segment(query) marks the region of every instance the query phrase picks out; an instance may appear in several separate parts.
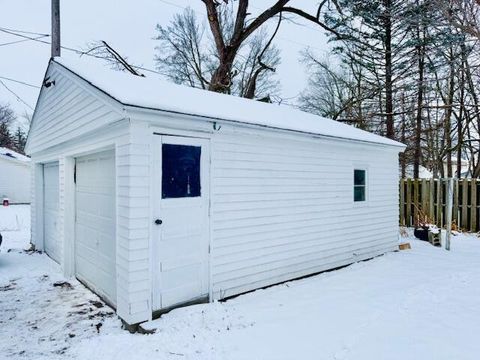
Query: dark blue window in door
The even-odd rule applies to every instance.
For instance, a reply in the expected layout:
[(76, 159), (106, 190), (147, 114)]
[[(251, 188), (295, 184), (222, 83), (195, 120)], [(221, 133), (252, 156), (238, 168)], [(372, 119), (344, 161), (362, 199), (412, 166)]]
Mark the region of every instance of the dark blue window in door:
[(162, 199), (190, 197), (197, 197), (201, 196), (200, 174), (200, 167), (201, 147), (184, 145), (162, 144)]

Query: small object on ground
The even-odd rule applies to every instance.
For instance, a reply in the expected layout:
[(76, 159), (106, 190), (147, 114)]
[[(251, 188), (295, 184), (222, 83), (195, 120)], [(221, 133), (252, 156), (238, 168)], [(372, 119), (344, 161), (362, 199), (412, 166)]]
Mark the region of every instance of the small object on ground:
[(440, 247), (441, 245), (441, 232), (437, 230), (438, 231), (429, 231), (428, 236), (428, 240), (433, 246)]
[(102, 302), (94, 300), (91, 300), (88, 302), (97, 308), (101, 308), (105, 306), (104, 305)]
[(157, 328), (156, 323), (153, 321), (150, 321), (146, 322), (139, 324), (137, 331), (141, 334), (153, 334), (156, 332)]
[(2, 243), (2, 238), (3, 240), (1, 233), (0, 234), (0, 247)]
[(3, 203), (2, 201), (3, 206), (7, 207), (8, 205), (9, 207), (9, 199), (7, 198), (3, 198)]
[(102, 327), (102, 323), (97, 323), (95, 326), (97, 330), (97, 333), (100, 333), (100, 328)]
[(58, 281), (53, 284), (54, 287), (59, 287), (67, 289), (71, 289), (73, 288), (71, 284), (69, 282), (65, 281)]
[(403, 244), (399, 244), (399, 250), (406, 250), (411, 249), (411, 247), (410, 243), (401, 243)]
[(414, 229), (414, 236), (418, 239), (424, 241), (428, 241), (428, 227), (424, 226), (417, 228)]

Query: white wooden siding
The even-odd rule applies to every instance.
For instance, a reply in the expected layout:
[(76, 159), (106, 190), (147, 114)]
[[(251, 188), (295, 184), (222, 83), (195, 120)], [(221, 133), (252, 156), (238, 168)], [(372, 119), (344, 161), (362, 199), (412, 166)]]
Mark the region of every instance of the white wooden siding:
[(8, 197), (11, 203), (30, 203), (30, 199), (31, 193), (30, 194), (31, 180), (31, 164), (12, 159), (12, 160), (0, 157), (0, 201), (4, 197)]
[[(42, 89), (29, 138), (28, 150), (36, 169), (36, 189), (40, 183), (39, 176), (42, 163), (56, 161), (60, 162), (59, 181), (60, 233), (66, 250), (62, 257), (62, 267), (66, 276), (73, 276), (73, 261), (72, 222), (74, 213), (70, 205), (74, 200), (73, 191), (66, 179), (71, 179), (71, 174), (65, 174), (66, 164), (72, 164), (74, 158), (80, 156), (114, 147), (116, 151), (117, 250), (117, 314), (130, 324), (151, 318), (151, 298), (149, 241), (150, 207), (149, 197), (150, 185), (150, 134), (145, 126), (132, 125), (120, 104), (92, 87), (75, 75), (54, 64), (50, 68), (47, 75), (56, 82), (54, 87)], [(41, 249), (39, 230), (43, 215), (37, 211), (32, 211), (33, 224), (37, 224), (32, 230), (32, 239)], [(36, 191), (32, 199), (42, 201)], [(36, 203), (33, 207), (37, 210), (40, 204)]]
[(121, 113), (121, 106), (112, 104), (113, 100), (107, 100), (102, 98), (97, 90), (87, 86), (75, 75), (53, 63), (50, 67), (46, 76), (55, 81), (55, 85), (48, 88), (42, 88), (30, 132), (33, 136), (29, 136), (27, 147), (28, 153), (37, 153), (46, 149), (65, 142), (100, 128), (105, 125), (119, 120), (124, 117)]
[[(380, 151), (374, 146), (341, 141), (304, 139), (294, 140), (272, 135), (230, 133), (226, 130), (216, 134), (212, 141), (212, 276), (214, 298), (220, 298), (365, 259), (394, 249), (397, 239), (397, 153), (394, 149)], [(353, 168), (367, 168), (368, 178), (368, 201), (363, 204), (353, 202)]]
[(152, 315), (151, 308), (151, 301), (152, 297), (151, 288), (150, 253), (150, 232), (151, 224), (150, 211), (151, 157), (150, 142), (151, 134), (146, 125), (136, 123), (131, 125), (129, 135), (117, 143), (116, 154), (117, 184), (117, 311), (122, 318), (129, 323), (136, 323), (150, 319)]

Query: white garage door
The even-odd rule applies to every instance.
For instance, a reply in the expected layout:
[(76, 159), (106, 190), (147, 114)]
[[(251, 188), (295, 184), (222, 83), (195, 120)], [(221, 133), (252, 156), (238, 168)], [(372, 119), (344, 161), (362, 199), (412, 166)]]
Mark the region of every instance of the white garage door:
[(44, 244), (45, 252), (53, 259), (59, 263), (61, 250), (59, 238), (59, 230), (58, 226), (59, 212), (59, 166), (57, 161), (53, 163), (44, 164)]
[(76, 159), (76, 226), (75, 249), (75, 266), (76, 276), (94, 291), (104, 298), (112, 305), (116, 305), (116, 271), (115, 266), (116, 262), (115, 221), (116, 216), (115, 205), (115, 163), (113, 150), (82, 157)]

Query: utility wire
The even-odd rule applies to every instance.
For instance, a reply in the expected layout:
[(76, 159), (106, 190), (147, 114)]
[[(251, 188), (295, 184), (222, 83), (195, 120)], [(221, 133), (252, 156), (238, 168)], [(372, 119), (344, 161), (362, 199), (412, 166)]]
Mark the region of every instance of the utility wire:
[[(0, 47), (3, 46), (11, 45), (28, 41), (31, 41), (31, 39), (23, 39), (21, 40), (13, 41), (5, 43), (0, 44)], [(50, 36), (48, 35), (43, 35), (35, 38), (35, 40), (41, 39), (42, 38)]]
[(0, 79), (0, 84), (3, 85), (4, 88), (16, 97), (17, 100), (21, 102), (33, 111), (34, 110), (32, 106), (31, 106), (25, 101), (17, 94), (12, 90), (1, 80)]
[[(24, 31), (18, 30), (14, 30), (0, 27), (0, 31), (7, 33), (11, 35), (21, 37), (27, 40), (24, 41), (30, 40), (50, 45), (51, 42), (28, 36), (17, 33), (17, 32), (29, 33)], [(105, 60), (104, 57), (89, 53), (85, 51), (65, 46), (61, 46), (62, 49), (67, 50), (73, 52), (82, 56), (84, 55), (103, 60)], [(161, 72), (136, 65), (131, 66), (135, 68), (152, 73), (155, 73), (161, 75), (165, 75), (161, 73)]]
[(20, 33), (33, 35), (46, 36), (50, 36), (50, 34), (34, 32), (22, 30), (13, 29), (4, 27), (1, 28), (8, 31)]
[(13, 79), (8, 77), (0, 76), (0, 80), (1, 79), (17, 83), (27, 86), (35, 88), (40, 89), (40, 86), (35, 85), (24, 82), (19, 80)]

